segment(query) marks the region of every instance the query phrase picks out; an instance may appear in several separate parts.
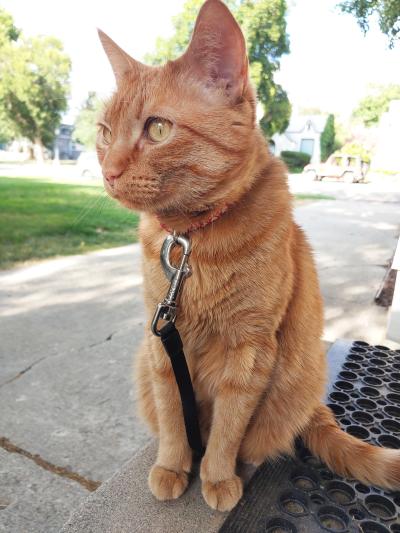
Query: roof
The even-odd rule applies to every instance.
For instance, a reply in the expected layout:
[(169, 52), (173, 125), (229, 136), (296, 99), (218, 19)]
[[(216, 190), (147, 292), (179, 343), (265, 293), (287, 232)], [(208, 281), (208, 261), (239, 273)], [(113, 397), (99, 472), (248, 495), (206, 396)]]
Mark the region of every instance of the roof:
[(288, 127), (285, 132), (286, 134), (295, 133), (300, 133), (310, 125), (316, 132), (321, 133), (324, 129), (326, 123), (327, 117), (324, 115), (306, 115), (302, 116), (292, 116)]

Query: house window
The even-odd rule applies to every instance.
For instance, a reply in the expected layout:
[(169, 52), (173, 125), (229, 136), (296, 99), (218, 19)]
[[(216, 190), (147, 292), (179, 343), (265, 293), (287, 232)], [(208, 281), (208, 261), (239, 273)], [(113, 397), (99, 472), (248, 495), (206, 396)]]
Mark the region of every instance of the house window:
[(312, 158), (314, 151), (314, 139), (301, 139), (300, 150), (300, 151), (309, 154)]

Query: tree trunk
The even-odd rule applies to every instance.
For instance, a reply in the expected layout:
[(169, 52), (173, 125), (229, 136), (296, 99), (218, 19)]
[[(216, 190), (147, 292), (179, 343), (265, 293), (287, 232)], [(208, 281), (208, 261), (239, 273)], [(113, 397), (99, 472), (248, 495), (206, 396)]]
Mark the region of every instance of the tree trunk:
[(44, 161), (43, 145), (41, 140), (40, 138), (36, 138), (34, 142), (34, 151), (35, 159), (37, 163), (43, 163)]

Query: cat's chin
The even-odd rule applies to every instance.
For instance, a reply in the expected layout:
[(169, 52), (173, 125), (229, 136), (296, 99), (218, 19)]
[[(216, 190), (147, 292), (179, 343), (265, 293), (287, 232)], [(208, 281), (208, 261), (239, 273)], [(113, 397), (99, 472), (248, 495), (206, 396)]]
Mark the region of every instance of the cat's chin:
[(139, 199), (134, 199), (121, 196), (114, 194), (110, 196), (115, 200), (118, 201), (121, 205), (130, 210), (145, 212), (151, 214), (157, 214), (158, 210), (158, 206), (153, 204), (153, 202)]

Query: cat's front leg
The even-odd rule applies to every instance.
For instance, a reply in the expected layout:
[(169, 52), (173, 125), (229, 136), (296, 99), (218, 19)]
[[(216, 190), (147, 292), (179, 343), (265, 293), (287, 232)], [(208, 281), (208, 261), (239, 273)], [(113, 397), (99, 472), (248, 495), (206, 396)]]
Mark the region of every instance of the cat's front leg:
[(168, 500), (178, 498), (185, 490), (188, 484), (188, 477), (192, 464), (192, 453), (187, 441), (180, 397), (170, 361), (163, 348), (159, 339), (152, 337), (150, 341), (151, 345), (151, 367), (155, 402), (156, 406), (159, 432), (159, 445), (157, 459), (149, 474), (149, 486), (154, 496), (160, 500)]
[(275, 359), (276, 350), (272, 343), (267, 351), (244, 345), (227, 354), (226, 365), (223, 378), (219, 384), (214, 402), (213, 417), (210, 434), (205, 455), (201, 465), (202, 493), (209, 506), (220, 511), (227, 511), (232, 509), (242, 496), (242, 481), (236, 474), (236, 464), (238, 452), (249, 421), (266, 387)]

